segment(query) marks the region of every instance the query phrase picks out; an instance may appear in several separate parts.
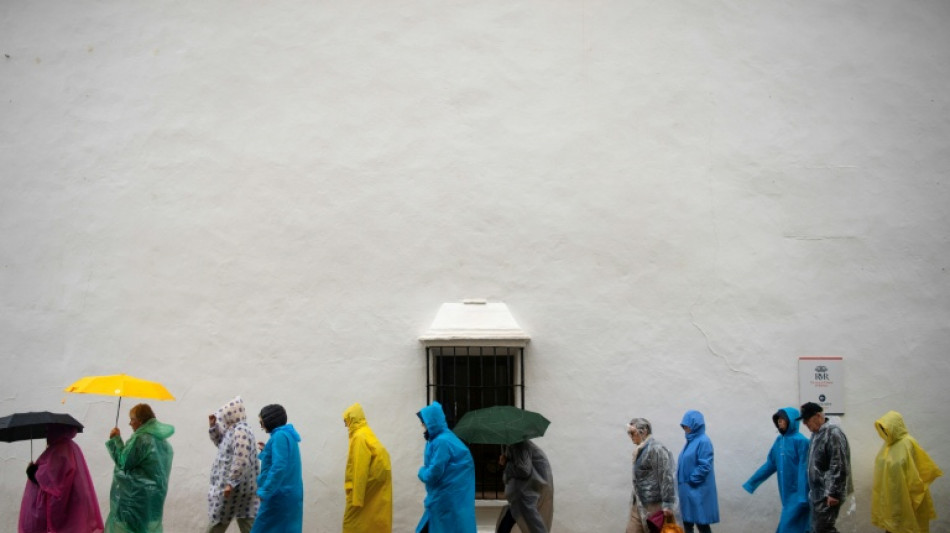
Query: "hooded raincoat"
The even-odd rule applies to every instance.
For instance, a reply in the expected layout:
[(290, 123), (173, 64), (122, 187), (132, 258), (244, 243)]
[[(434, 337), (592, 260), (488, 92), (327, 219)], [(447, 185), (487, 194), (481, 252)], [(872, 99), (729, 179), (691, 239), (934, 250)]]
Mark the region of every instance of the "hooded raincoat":
[(364, 412), (360, 404), (356, 402), (344, 411), (343, 417), (348, 429), (349, 437), (349, 445), (344, 482), (346, 506), (343, 518), (343, 533), (392, 533), (392, 479), (390, 458), (388, 453), (366, 422)]
[(36, 461), (35, 481), (27, 480), (20, 511), (18, 533), (101, 533), (104, 527), (91, 477), (81, 449), (72, 440), (79, 430), (75, 427), (51, 423), (47, 432), (47, 448)]
[[(215, 412), (217, 423), (209, 428), (209, 438), (217, 448), (217, 453), (211, 470), (208, 503), (209, 523), (213, 525), (220, 523), (228, 524), (235, 518), (254, 518), (258, 509), (257, 486), (257, 477), (260, 471), (255, 435), (246, 420), (246, 414), (243, 398), (237, 396)], [(225, 498), (225, 488), (229, 485), (233, 488), (229, 497)]]
[(424, 465), (418, 470), (418, 477), (425, 485), (427, 493), (424, 504), (425, 511), (416, 529), (418, 533), (428, 524), (428, 533), (476, 533), (476, 526), (474, 500), (475, 492), (474, 462), (470, 452), (464, 443), (448, 428), (441, 404), (434, 402), (420, 411), (419, 415), (426, 427), (427, 439), (424, 455)]
[(699, 524), (711, 524), (719, 522), (718, 498), (714, 470), (714, 449), (711, 441), (705, 432), (705, 423), (703, 415), (699, 411), (691, 410), (685, 413), (681, 425), (689, 428), (690, 432), (686, 434), (686, 444), (679, 456), (677, 478), (681, 513), (684, 521)]
[(132, 435), (127, 442), (123, 442), (120, 435), (112, 438), (105, 444), (115, 465), (110, 495), (110, 511), (106, 524), (106, 531), (110, 533), (161, 533), (163, 529), (162, 522), (163, 510), (173, 458), (173, 450), (167, 439), (174, 434), (174, 427), (152, 418), (141, 425)]
[(929, 523), (936, 515), (928, 486), (943, 473), (930, 457), (908, 433), (902, 416), (893, 410), (876, 420), (875, 426), (884, 443), (876, 458), (872, 490), (871, 517), (872, 524), (893, 533), (925, 533), (929, 531)]
[(552, 470), (546, 455), (540, 448), (529, 440), (506, 447), (506, 463), (503, 475), (505, 486), (505, 494), (511, 514), (523, 533), (547, 533), (550, 529), (553, 517), (553, 503), (554, 487)]
[(300, 435), (291, 424), (285, 424), (273, 429), (264, 450), (260, 453), (261, 471), (257, 481), (260, 504), (253, 528), (251, 533), (300, 533), (302, 529), (303, 501), (303, 485), (301, 459), (299, 449)]
[(777, 474), (778, 489), (782, 505), (782, 512), (776, 533), (806, 533), (809, 528), (809, 510), (807, 488), (807, 464), (809, 439), (800, 433), (799, 411), (791, 406), (778, 411), (772, 420), (777, 423), (779, 416), (787, 421), (787, 429), (775, 439), (764, 464), (743, 484), (743, 488), (751, 494), (773, 474)]

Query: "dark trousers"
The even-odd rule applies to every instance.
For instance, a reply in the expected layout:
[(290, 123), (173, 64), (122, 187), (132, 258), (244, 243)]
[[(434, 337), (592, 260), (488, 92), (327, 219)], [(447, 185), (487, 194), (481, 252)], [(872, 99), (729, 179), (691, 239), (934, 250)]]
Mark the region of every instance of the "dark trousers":
[(696, 524), (689, 522), (684, 521), (684, 533), (693, 533), (694, 529), (693, 530), (694, 524), (700, 533), (711, 533), (711, 526), (708, 524)]
[(812, 512), (811, 521), (812, 533), (839, 533), (835, 526), (841, 505), (832, 507), (828, 506), (826, 500), (822, 500), (819, 502), (813, 502), (811, 508)]
[(511, 513), (509, 508), (507, 509), (498, 526), (495, 533), (510, 533), (513, 527), (517, 524)]

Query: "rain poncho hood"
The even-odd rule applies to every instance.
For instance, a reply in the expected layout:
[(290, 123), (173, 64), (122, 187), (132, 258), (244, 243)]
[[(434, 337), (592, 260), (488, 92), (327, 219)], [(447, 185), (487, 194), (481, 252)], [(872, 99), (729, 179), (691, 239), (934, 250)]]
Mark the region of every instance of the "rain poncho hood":
[(782, 513), (776, 533), (806, 533), (809, 528), (809, 512), (807, 488), (807, 464), (809, 441), (800, 431), (799, 411), (792, 407), (785, 407), (772, 416), (777, 428), (778, 417), (787, 421), (787, 429), (775, 439), (764, 464), (743, 484), (743, 488), (751, 494), (773, 474), (777, 474), (778, 489), (782, 505)]
[(685, 434), (686, 444), (679, 456), (677, 478), (681, 513), (684, 521), (700, 524), (711, 524), (719, 522), (719, 509), (714, 467), (714, 449), (711, 441), (706, 434), (704, 417), (699, 411), (691, 410), (685, 413), (681, 425), (689, 428), (690, 432)]
[(300, 436), (292, 424), (285, 424), (271, 430), (269, 438), (264, 449), (259, 455), (261, 463), (261, 472), (257, 480), (260, 503), (252, 533), (300, 533), (302, 529), (303, 501), (303, 485), (301, 460), (299, 448)]
[(125, 443), (118, 435), (105, 443), (114, 464), (113, 480), (110, 495), (110, 511), (106, 524), (106, 531), (112, 533), (161, 533), (164, 502), (167, 492), (173, 457), (173, 450), (167, 439), (174, 434), (174, 427), (152, 418), (141, 425)]
[(27, 480), (20, 511), (18, 533), (101, 533), (104, 528), (94, 488), (88, 468), (80, 448), (72, 440), (79, 431), (76, 427), (54, 424), (50, 424), (47, 431), (47, 447), (36, 461), (35, 482)]
[(359, 403), (354, 403), (343, 412), (343, 419), (347, 426), (349, 435), (349, 446), (344, 481), (346, 504), (343, 520), (343, 533), (390, 533), (392, 529), (392, 479), (390, 458), (388, 453), (366, 422), (363, 410)]
[(841, 428), (827, 420), (811, 437), (808, 460), (808, 473), (809, 499), (811, 503), (821, 502), (829, 496), (842, 501), (853, 491), (851, 478), (850, 449), (847, 438)]
[[(246, 412), (243, 399), (239, 395), (214, 412), (217, 423), (209, 429), (209, 438), (217, 448), (217, 453), (212, 466), (208, 499), (209, 524), (228, 523), (235, 518), (254, 518), (258, 509), (257, 486), (257, 478), (260, 470), (255, 436), (246, 419)], [(229, 484), (233, 488), (229, 497), (225, 497), (225, 489)]]
[(936, 515), (929, 488), (931, 483), (943, 473), (930, 457), (908, 433), (902, 416), (894, 411), (890, 411), (875, 422), (875, 426), (884, 443), (876, 458), (872, 490), (871, 517), (872, 524), (893, 533), (925, 533), (929, 531), (929, 523)]
[(546, 533), (550, 529), (553, 517), (553, 501), (554, 487), (552, 470), (546, 454), (530, 440), (507, 446), (505, 453), (506, 461), (503, 477), (505, 484), (505, 496), (512, 516), (518, 524), (521, 531), (525, 533)]
[(436, 401), (419, 411), (419, 416), (427, 428), (428, 439), (426, 443), (424, 455), (424, 465), (418, 470), (418, 477), (425, 485), (427, 493), (424, 504), (425, 511), (416, 529), (417, 533), (428, 523), (430, 533), (476, 533), (474, 501), (475, 491), (474, 462), (470, 452), (463, 442), (448, 428), (442, 406)]

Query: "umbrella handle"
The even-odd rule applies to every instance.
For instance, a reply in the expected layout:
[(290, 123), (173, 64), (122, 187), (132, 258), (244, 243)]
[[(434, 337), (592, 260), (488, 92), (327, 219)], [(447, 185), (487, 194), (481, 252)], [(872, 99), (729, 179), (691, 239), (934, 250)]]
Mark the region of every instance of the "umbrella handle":
[(116, 416), (115, 423), (114, 427), (118, 428), (118, 420), (121, 407), (122, 396), (119, 396), (119, 401), (117, 407), (117, 411)]

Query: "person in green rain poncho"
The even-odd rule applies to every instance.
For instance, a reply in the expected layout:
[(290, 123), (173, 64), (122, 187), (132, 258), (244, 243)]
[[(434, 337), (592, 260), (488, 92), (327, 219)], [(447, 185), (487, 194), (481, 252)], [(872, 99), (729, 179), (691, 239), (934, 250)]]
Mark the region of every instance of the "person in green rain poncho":
[(167, 439), (174, 434), (174, 427), (158, 421), (149, 405), (139, 404), (130, 410), (130, 424), (134, 432), (128, 441), (123, 442), (118, 428), (113, 428), (106, 446), (114, 463), (114, 471), (110, 497), (110, 510), (105, 526), (106, 533), (162, 533), (163, 510), (173, 458), (173, 450)]

